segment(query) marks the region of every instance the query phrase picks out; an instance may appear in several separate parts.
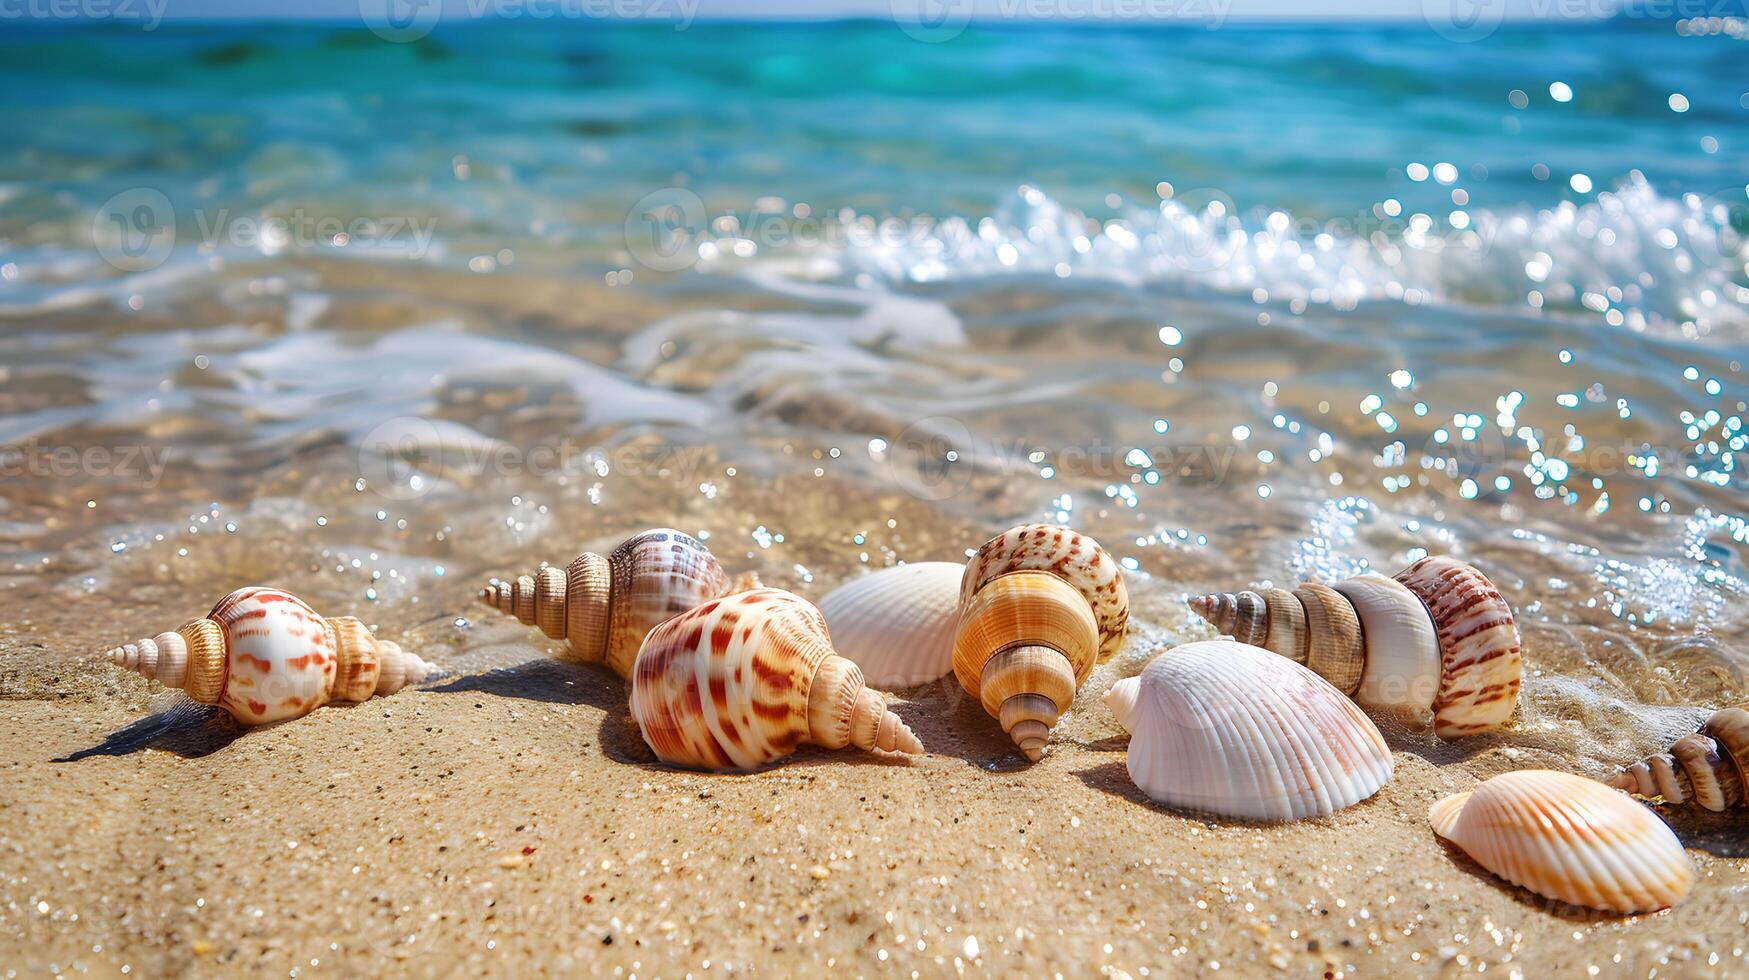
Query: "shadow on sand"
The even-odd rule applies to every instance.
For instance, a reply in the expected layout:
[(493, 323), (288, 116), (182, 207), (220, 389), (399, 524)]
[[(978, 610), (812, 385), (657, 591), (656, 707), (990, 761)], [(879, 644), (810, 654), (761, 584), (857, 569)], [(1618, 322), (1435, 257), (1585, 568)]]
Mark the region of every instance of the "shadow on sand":
[(52, 760), (57, 763), (72, 762), (95, 756), (123, 756), (150, 749), (169, 751), (186, 758), (199, 758), (218, 751), (248, 731), (221, 709), (180, 697), (173, 705), (166, 709), (137, 720), (112, 733), (98, 744)]

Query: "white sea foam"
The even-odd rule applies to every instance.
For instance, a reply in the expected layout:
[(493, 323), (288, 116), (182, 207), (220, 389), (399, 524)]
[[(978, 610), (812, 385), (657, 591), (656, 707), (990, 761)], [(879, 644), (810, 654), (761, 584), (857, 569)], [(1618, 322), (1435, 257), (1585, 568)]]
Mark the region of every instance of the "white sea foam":
[[(1086, 277), (1135, 284), (1178, 282), (1253, 296), (1297, 312), (1312, 304), (1347, 310), (1367, 300), (1559, 313), (1661, 334), (1739, 338), (1749, 333), (1749, 288), (1745, 288), (1743, 219), (1749, 204), (1741, 186), (1713, 195), (1662, 196), (1636, 171), (1616, 188), (1583, 203), (1564, 202), (1548, 210), (1467, 210), (1454, 228), (1452, 215), (1388, 214), (1383, 206), (1356, 216), (1313, 222), (1279, 211), (1239, 211), (1220, 194), (1189, 192), (1101, 223), (1034, 188), (1023, 188), (993, 215), (980, 219), (949, 218), (906, 236), (842, 235), (843, 245), (823, 248), (830, 270), (845, 277), (872, 276), (895, 284), (1011, 276)], [(841, 221), (866, 223), (866, 217), (846, 214)]]

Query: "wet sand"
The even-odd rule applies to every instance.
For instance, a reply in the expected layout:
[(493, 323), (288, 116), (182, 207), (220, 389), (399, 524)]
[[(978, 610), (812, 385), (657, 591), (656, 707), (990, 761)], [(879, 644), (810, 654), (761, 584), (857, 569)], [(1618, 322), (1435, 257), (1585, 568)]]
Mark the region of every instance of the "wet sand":
[[(1740, 817), (1668, 813), (1701, 871), (1689, 901), (1670, 912), (1624, 919), (1548, 902), (1493, 879), (1430, 834), (1424, 816), (1435, 799), (1507, 768), (1569, 764), (1510, 735), (1444, 746), (1427, 735), (1388, 728), (1398, 772), (1377, 797), (1325, 819), (1270, 826), (1203, 818), (1150, 804), (1124, 772), (1124, 737), (1096, 695), (1158, 652), (1162, 631), (1147, 629), (1093, 676), (1041, 763), (1025, 767), (992, 720), (948, 682), (905, 692), (894, 704), (931, 752), (917, 761), (805, 749), (788, 763), (747, 775), (692, 774), (658, 766), (628, 718), (622, 682), (601, 669), (547, 659), (544, 640), (471, 604), (461, 581), (426, 599), (444, 614), (399, 638), (439, 660), (467, 662), (468, 651), (509, 666), (452, 676), (397, 695), (246, 732), (87, 654), (114, 636), (109, 624), (13, 624), (4, 632), (0, 758), (0, 961), (20, 973), (448, 974), (546, 969), (661, 977), (757, 970), (789, 975), (976, 974), (1257, 975), (1573, 974), (1593, 964), (1606, 976), (1700, 975), (1743, 970), (1743, 897), (1749, 873)], [(449, 615), (473, 617), (468, 630), (453, 629)]]

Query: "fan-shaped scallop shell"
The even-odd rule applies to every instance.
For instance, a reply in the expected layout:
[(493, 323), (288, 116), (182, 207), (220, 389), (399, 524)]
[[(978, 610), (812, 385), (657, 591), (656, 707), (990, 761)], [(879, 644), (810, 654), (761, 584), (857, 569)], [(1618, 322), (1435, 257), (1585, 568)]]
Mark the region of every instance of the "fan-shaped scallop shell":
[(840, 655), (859, 665), (868, 684), (888, 690), (930, 683), (951, 672), (954, 635), (959, 616), (959, 585), (965, 566), (947, 562), (915, 562), (874, 571), (844, 583), (823, 598), (818, 605), (829, 626), (833, 647)]
[(1393, 757), (1373, 723), (1354, 703), (1306, 667), (1262, 649), (1224, 640), (1191, 643), (1168, 651), (1151, 662), (1134, 682), (1120, 682), (1107, 696), (1107, 703), (1132, 734), (1127, 761), (1130, 777), (1152, 800), (1173, 806), (1245, 819), (1288, 820), (1328, 814), (1374, 795), (1393, 774)]
[(912, 732), (865, 683), (856, 665), (833, 652), (824, 618), (816, 607), (796, 595), (773, 589), (758, 589), (717, 598), (660, 624), (648, 634), (633, 667), (630, 709), (648, 746), (665, 762), (694, 768), (728, 770), (755, 768), (790, 754), (800, 744), (918, 753), (922, 750)]
[(1488, 871), (1542, 896), (1597, 909), (1627, 913), (1655, 911), (1679, 903), (1694, 882), (1695, 868), (1674, 834), (1651, 810), (1603, 783), (1572, 774), (1543, 770), (1520, 770), (1493, 777), (1471, 791), (1440, 800), (1429, 811), (1434, 832), (1458, 846)]
[(1058, 525), (1028, 524), (1015, 527), (988, 541), (966, 565), (961, 586), (961, 604), (966, 604), (979, 589), (998, 576), (1020, 570), (1050, 571), (1068, 582), (1087, 599), (1097, 623), (1099, 635), (1099, 656), (1102, 660), (1116, 653), (1123, 643), (1130, 604), (1119, 564), (1094, 539)]

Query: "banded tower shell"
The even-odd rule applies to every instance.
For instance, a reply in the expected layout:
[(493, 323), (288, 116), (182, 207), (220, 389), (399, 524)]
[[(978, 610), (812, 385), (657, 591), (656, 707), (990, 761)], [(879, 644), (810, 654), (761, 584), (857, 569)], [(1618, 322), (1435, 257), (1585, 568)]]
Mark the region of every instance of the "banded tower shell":
[(953, 667), (958, 682), (996, 719), (1028, 759), (1036, 762), (1046, 750), (1049, 733), (1099, 660), (1116, 652), (1123, 642), (1128, 618), (1128, 595), (1118, 563), (1091, 538), (1064, 527), (1039, 523), (1015, 527), (984, 544), (966, 565), (960, 587), (960, 616), (953, 645)]
[(879, 694), (866, 686), (858, 666), (833, 652), (825, 619), (816, 607), (798, 596), (776, 589), (758, 589), (711, 600), (654, 628), (642, 645), (631, 677), (631, 711), (647, 744), (664, 763), (709, 770), (747, 770), (784, 758), (802, 744), (919, 754), (923, 748), (903, 721), (888, 709)]
[(1229, 817), (1278, 821), (1325, 815), (1373, 796), (1393, 775), (1393, 757), (1375, 725), (1353, 702), (1307, 668), (1263, 649), (1227, 640), (1192, 642), (1172, 649), (1153, 660), (1138, 677), (1118, 682), (1105, 696), (1106, 703), (1131, 735), (1126, 766), (1134, 783), (1155, 802)]
[(867, 683), (879, 688), (894, 689), (930, 683), (952, 671), (953, 640), (959, 617), (959, 585), (965, 566), (949, 562), (916, 562), (880, 569), (844, 583), (823, 598), (818, 605), (827, 622), (836, 651), (859, 666)]
[(1428, 556), (1390, 578), (1371, 573), (1328, 585), (1308, 581), (1292, 591), (1278, 589), (1211, 594), (1190, 599), (1192, 609), (1224, 634), (1301, 662), (1368, 708), (1432, 711), (1435, 734), (1447, 740), (1501, 728), (1511, 722), (1522, 674), (1520, 638), (1510, 606), (1488, 579), (1471, 565), (1443, 556)]
[(690, 535), (670, 528), (655, 528), (630, 536), (605, 557), (590, 552), (580, 555), (564, 568), (544, 564), (537, 572), (508, 581), (494, 580), (480, 592), (481, 601), (538, 628), (551, 638), (566, 640), (574, 660), (606, 665), (622, 678), (629, 677), (637, 652), (647, 633), (655, 626), (710, 599), (759, 584), (752, 576), (733, 584), (705, 545)]
[(1712, 714), (1697, 732), (1677, 740), (1667, 752), (1656, 754), (1623, 769), (1609, 781), (1611, 787), (1671, 804), (1688, 804), (1714, 811), (1749, 806), (1749, 704), (1722, 709)]
[(1471, 790), (1436, 802), (1428, 814), (1435, 834), (1457, 845), (1488, 871), (1544, 897), (1601, 910), (1629, 913), (1657, 911), (1682, 901), (1696, 877), (1694, 865), (1673, 833), (1652, 811), (1604, 784), (1577, 775), (1547, 770), (1520, 770), (1493, 777)]
[(208, 615), (176, 630), (116, 647), (106, 654), (112, 663), (184, 692), (195, 701), (220, 706), (239, 721), (253, 725), (302, 716), (332, 700), (359, 701), (396, 692), (436, 671), (431, 665), (392, 642), (378, 639), (354, 617), (323, 618), (302, 600), (286, 592), (266, 587), (244, 587), (224, 597)]

